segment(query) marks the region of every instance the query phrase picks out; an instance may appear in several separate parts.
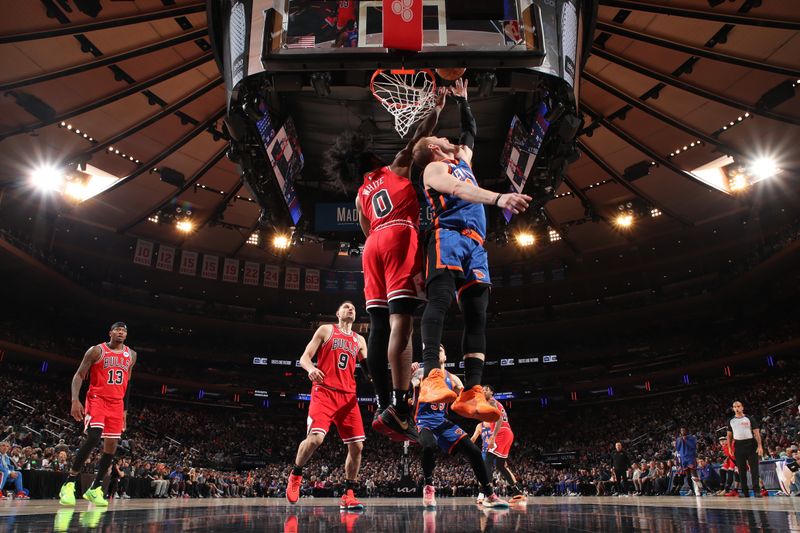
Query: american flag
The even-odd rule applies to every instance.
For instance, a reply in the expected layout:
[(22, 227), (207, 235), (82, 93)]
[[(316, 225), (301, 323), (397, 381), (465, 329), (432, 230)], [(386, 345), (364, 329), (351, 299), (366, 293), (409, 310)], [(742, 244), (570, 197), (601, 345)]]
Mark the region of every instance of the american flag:
[(306, 48), (311, 48), (315, 47), (315, 35), (311, 34), (313, 35), (308, 35), (289, 38), (287, 44), (287, 48), (291, 49)]

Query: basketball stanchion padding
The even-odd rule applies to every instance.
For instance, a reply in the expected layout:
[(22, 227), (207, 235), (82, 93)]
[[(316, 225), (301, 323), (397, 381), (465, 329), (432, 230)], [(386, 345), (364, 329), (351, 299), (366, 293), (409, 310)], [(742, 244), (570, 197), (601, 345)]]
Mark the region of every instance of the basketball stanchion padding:
[(436, 82), (434, 73), (428, 69), (419, 70), (397, 69), (378, 69), (373, 73), (370, 84), (370, 88), (374, 96), (395, 119), (395, 128), (402, 138), (414, 123), (423, 118), (432, 111), (435, 105)]

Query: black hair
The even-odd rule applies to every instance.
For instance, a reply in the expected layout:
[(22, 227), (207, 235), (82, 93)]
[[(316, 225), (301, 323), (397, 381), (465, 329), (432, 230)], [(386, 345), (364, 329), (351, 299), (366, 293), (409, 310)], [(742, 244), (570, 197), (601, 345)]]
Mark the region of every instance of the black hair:
[(339, 136), (334, 144), (324, 153), (322, 169), (328, 179), (335, 182), (347, 195), (356, 191), (364, 174), (384, 165), (385, 163), (382, 159), (369, 149), (367, 139), (362, 133), (348, 130)]

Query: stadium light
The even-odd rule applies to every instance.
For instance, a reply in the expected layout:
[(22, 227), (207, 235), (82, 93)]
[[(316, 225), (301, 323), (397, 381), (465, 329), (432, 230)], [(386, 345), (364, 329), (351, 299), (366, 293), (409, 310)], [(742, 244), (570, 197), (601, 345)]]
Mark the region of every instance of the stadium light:
[(178, 230), (184, 233), (190, 233), (194, 229), (194, 225), (191, 220), (185, 219), (176, 221), (176, 226)]
[(45, 165), (34, 169), (30, 174), (31, 183), (37, 188), (43, 191), (54, 191), (58, 190), (62, 187), (64, 179), (64, 175), (62, 171), (53, 166)]
[(278, 250), (285, 250), (289, 248), (291, 240), (289, 236), (284, 234), (276, 234), (273, 239), (273, 247)]
[(632, 226), (633, 222), (633, 215), (629, 214), (620, 214), (615, 221), (616, 225), (622, 228), (628, 228)]
[(749, 172), (759, 180), (770, 178), (781, 172), (775, 160), (768, 157), (762, 157), (755, 160), (749, 167)]
[(535, 242), (535, 237), (532, 233), (526, 232), (520, 232), (516, 234), (515, 239), (517, 243), (520, 247), (527, 247), (532, 246)]

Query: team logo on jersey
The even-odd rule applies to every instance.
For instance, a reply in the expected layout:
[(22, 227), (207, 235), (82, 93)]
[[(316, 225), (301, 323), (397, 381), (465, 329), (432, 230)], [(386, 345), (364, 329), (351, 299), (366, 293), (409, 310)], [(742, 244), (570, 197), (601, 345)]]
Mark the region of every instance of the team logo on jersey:
[(473, 269), (473, 271), (472, 271), (476, 278), (480, 280), (485, 279), (485, 274), (481, 271), (477, 269)]
[(130, 355), (128, 351), (124, 351), (123, 354), (124, 357), (126, 358), (130, 357)]

